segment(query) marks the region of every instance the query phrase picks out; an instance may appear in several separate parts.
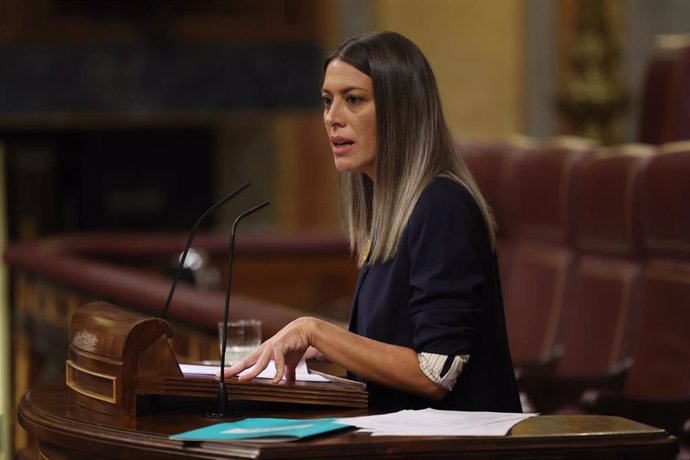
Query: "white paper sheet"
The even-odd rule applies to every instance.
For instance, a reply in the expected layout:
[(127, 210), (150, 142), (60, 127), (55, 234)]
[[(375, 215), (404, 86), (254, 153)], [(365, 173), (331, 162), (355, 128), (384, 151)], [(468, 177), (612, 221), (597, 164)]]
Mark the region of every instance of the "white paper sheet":
[(345, 418), (337, 419), (337, 421), (358, 427), (367, 432), (371, 432), (373, 436), (503, 436), (517, 423), (536, 414), (483, 412), (446, 411), (433, 409), (424, 409), (422, 410), (405, 410), (394, 413), (370, 416)]
[[(195, 375), (200, 376), (214, 376), (220, 372), (220, 366), (180, 364), (180, 368), (185, 376), (191, 376)], [(327, 382), (330, 380), (322, 376), (314, 374), (310, 374), (307, 365), (305, 361), (301, 361), (298, 365), (295, 372), (295, 380), (298, 381)], [(267, 379), (273, 379), (276, 371), (274, 361), (270, 361), (266, 369), (259, 374), (256, 378)], [(240, 373), (239, 376), (249, 372), (251, 368)]]

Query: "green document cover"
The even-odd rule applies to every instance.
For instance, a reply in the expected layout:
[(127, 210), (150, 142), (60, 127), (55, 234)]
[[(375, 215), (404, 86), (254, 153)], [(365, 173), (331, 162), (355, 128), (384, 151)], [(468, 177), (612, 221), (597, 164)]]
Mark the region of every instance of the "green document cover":
[(170, 436), (170, 439), (189, 441), (232, 441), (237, 440), (270, 441), (278, 442), (295, 440), (348, 427), (349, 425), (336, 422), (334, 418), (301, 419), (269, 418), (248, 418), (235, 422), (229, 422), (216, 424)]

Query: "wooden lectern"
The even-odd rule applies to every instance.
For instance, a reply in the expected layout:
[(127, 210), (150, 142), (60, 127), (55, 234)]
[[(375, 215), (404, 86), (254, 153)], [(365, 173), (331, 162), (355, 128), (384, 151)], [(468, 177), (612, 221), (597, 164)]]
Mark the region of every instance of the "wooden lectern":
[[(169, 340), (175, 335), (172, 327), (162, 319), (152, 318), (99, 301), (84, 305), (73, 315), (70, 326), (68, 358), (66, 362), (66, 381), (71, 406), (77, 415), (119, 426), (133, 426), (137, 413), (137, 397), (143, 395), (166, 395), (213, 398), (217, 396), (218, 381), (208, 376), (183, 376)], [(328, 405), (361, 408), (367, 407), (368, 397), (364, 384), (326, 375), (330, 382), (283, 382), (275, 384), (259, 379), (248, 382), (240, 382), (234, 377), (226, 380), (229, 399), (238, 399)]]

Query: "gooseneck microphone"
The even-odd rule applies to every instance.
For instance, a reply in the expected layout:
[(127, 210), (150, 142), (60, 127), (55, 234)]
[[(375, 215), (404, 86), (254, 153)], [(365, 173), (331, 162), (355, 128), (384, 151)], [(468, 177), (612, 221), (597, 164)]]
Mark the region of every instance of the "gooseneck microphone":
[(194, 224), (191, 230), (187, 241), (186, 246), (180, 259), (179, 265), (165, 304), (161, 319), (165, 320), (166, 319), (169, 308), (174, 292), (184, 266), (186, 258), (196, 232), (201, 223), (212, 213), (227, 202), (250, 186), (250, 183), (246, 183), (232, 192), (224, 198), (205, 211), (197, 220)]
[(225, 417), (227, 414), (227, 392), (224, 375), (227, 340), (227, 328), (229, 320), (229, 306), (231, 287), (235, 238), (237, 227), (241, 220), (267, 206), (269, 203), (268, 201), (251, 208), (239, 215), (234, 222), (232, 228), (229, 245), (228, 258), (228, 265), (224, 316), (220, 366), (220, 380), (218, 389), (217, 404), (217, 412), (211, 412), (207, 413), (207, 417)]

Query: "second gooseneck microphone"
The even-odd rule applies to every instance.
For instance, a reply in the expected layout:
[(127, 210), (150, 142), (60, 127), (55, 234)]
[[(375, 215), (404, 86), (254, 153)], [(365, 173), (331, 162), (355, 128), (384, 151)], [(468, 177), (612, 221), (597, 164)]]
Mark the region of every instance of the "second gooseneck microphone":
[(217, 411), (206, 415), (210, 417), (225, 417), (227, 414), (227, 392), (224, 373), (225, 367), (225, 360), (227, 341), (227, 327), (229, 320), (229, 306), (231, 287), (233, 263), (233, 258), (236, 232), (239, 222), (246, 217), (260, 210), (269, 204), (268, 201), (251, 208), (239, 215), (233, 223), (229, 244), (228, 259), (228, 267), (227, 276), (223, 334), (222, 339), (220, 367), (220, 379), (217, 398)]

